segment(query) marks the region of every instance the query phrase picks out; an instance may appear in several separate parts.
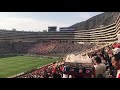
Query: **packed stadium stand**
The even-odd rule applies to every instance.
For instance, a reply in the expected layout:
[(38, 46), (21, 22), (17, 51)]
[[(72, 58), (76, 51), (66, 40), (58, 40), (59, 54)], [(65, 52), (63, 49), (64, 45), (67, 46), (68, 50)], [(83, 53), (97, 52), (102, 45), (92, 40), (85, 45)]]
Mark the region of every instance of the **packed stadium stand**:
[[(86, 55), (87, 53), (89, 57), (92, 58), (98, 56), (101, 58), (101, 62), (100, 65), (105, 65), (105, 71), (102, 73), (95, 74), (95, 75), (96, 76), (92, 77), (90, 70), (91, 69), (86, 68), (88, 69), (82, 68), (84, 69), (79, 68), (78, 70), (78, 67), (69, 68), (68, 66), (65, 66), (65, 61), (54, 62), (54, 63), (47, 65), (37, 69), (33, 70), (29, 72), (27, 72), (21, 75), (16, 76), (15, 78), (113, 78), (117, 78), (116, 75), (114, 68), (111, 65), (111, 61), (109, 61), (111, 57), (112, 57), (114, 52), (113, 53), (112, 49), (117, 47), (118, 46), (120, 46), (120, 45), (118, 45), (115, 43), (116, 44), (112, 44), (104, 46), (105, 47), (99, 46), (98, 48), (98, 45), (95, 49), (94, 47), (91, 52), (86, 52)], [(82, 70), (82, 74), (81, 75), (80, 70)], [(100, 66), (99, 68), (102, 70), (102, 69)], [(120, 51), (118, 52), (119, 54), (120, 52)], [(97, 70), (96, 67), (95, 70)], [(73, 57), (72, 59), (74, 59)], [(75, 64), (74, 62), (73, 64)], [(109, 51), (106, 51), (107, 50)]]
[(89, 49), (95, 46), (95, 44), (90, 44), (88, 47), (88, 44), (81, 44), (70, 42), (54, 42), (56, 41), (52, 42), (53, 41), (49, 42), (51, 41), (47, 42), (11, 42), (13, 43), (9, 42), (1, 42), (0, 45), (0, 52), (1, 50), (0, 54), (2, 55), (3, 54), (26, 54), (35, 55), (33, 54), (39, 55), (54, 56), (58, 56), (56, 57), (63, 56), (64, 56), (71, 53), (76, 53), (81, 52), (85, 50)]

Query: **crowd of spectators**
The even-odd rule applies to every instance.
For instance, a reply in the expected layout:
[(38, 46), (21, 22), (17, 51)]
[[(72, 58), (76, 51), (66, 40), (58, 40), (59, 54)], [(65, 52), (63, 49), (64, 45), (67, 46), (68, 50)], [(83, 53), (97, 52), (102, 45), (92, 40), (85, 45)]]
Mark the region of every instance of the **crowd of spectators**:
[[(116, 44), (111, 44), (107, 46), (103, 47), (102, 48), (89, 53), (88, 54), (90, 58), (92, 58), (93, 61), (95, 65), (94, 66), (96, 73), (96, 77), (99, 73), (100, 74), (105, 78), (116, 78), (117, 73), (117, 69), (118, 69), (120, 68), (116, 68), (114, 64), (114, 62), (116, 59), (116, 57), (119, 62), (120, 58), (120, 52), (119, 43), (114, 43)], [(119, 61), (118, 59), (119, 57)], [(119, 63), (118, 64), (119, 66)]]
[[(116, 44), (112, 44), (107, 46), (106, 46), (99, 49), (98, 49), (94, 48), (92, 52), (86, 52), (87, 55), (88, 53), (89, 58), (91, 58), (93, 62), (93, 67), (94, 71), (92, 77), (90, 78), (120, 78), (120, 45)], [(64, 62), (60, 63), (55, 63), (44, 67), (39, 69), (32, 72), (18, 77), (19, 78), (67, 78), (65, 77), (69, 78), (73, 78), (75, 76), (69, 75), (69, 76), (64, 74)], [(98, 46), (96, 47), (98, 48)]]
[(54, 63), (40, 68), (31, 72), (28, 73), (17, 77), (15, 78), (62, 78), (63, 74), (63, 66), (64, 62), (54, 62)]
[[(96, 76), (94, 77), (98, 77), (111, 78), (109, 77), (116, 78), (114, 77), (120, 78), (120, 74), (119, 76), (120, 70), (119, 72), (120, 67), (119, 63), (120, 57), (120, 53), (119, 55), (120, 50), (120, 46), (119, 43), (116, 43), (105, 46), (103, 45), (89, 44), (81, 44), (70, 42), (57, 42), (59, 41), (53, 42), (35, 42), (9, 42), (5, 41), (7, 42), (1, 42), (0, 45), (0, 54), (10, 54), (15, 53), (22, 54), (26, 54), (30, 53), (31, 54), (48, 55), (54, 56), (56, 54), (61, 55), (59, 54), (65, 55), (71, 53), (79, 52), (80, 53), (84, 53), (88, 54), (89, 58), (91, 58), (93, 60), (94, 66), (96, 72)], [(54, 76), (57, 77), (63, 77), (63, 73), (60, 68), (61, 66), (61, 69), (63, 65), (57, 65), (55, 68), (54, 65), (53, 63), (51, 66), (47, 66), (47, 69), (39, 69), (31, 73), (26, 74), (26, 75), (20, 77), (23, 77), (28, 78), (26, 77), (35, 78), (54, 78)], [(55, 69), (56, 68), (58, 69)], [(53, 73), (54, 72), (56, 73)]]
[(95, 46), (95, 44), (81, 44), (70, 42), (63, 42), (55, 41), (39, 42), (10, 42), (4, 41), (6, 42), (1, 42), (0, 45), (0, 54), (29, 54), (33, 55), (34, 54), (39, 55), (54, 56), (62, 56), (72, 53), (78, 53), (86, 50), (91, 48)]

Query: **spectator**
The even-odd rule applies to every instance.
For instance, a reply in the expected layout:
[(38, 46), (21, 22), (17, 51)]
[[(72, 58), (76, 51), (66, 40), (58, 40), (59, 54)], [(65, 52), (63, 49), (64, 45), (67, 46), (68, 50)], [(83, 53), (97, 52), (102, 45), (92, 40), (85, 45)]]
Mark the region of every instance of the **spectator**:
[(98, 55), (100, 56), (101, 60), (102, 63), (106, 65), (107, 65), (107, 63), (103, 54)]
[(62, 76), (60, 72), (58, 70), (57, 72), (57, 78), (62, 78)]
[(112, 65), (117, 69), (117, 73), (116, 78), (120, 78), (120, 54), (115, 54), (112, 58)]
[(97, 56), (94, 57), (94, 61), (95, 65), (94, 64), (95, 71), (95, 75), (96, 77), (100, 74), (104, 76), (105, 76), (106, 69), (106, 65), (102, 63), (101, 62), (101, 58)]
[[(115, 55), (113, 56), (114, 51), (112, 51), (112, 46), (110, 46), (110, 45), (101, 49), (97, 49), (101, 46), (97, 45), (99, 46), (95, 45), (97, 46), (91, 49), (89, 49), (93, 51), (91, 52), (92, 51), (88, 52), (85, 53), (89, 53), (89, 57), (93, 59), (93, 63), (96, 65), (94, 65), (95, 73), (96, 78), (101, 78), (105, 77), (105, 75), (107, 75), (109, 79), (109, 76), (120, 78), (119, 76), (120, 72), (120, 68), (118, 56)], [(62, 78), (60, 77), (67, 78), (74, 78), (75, 76), (73, 75), (69, 77), (69, 74), (67, 72), (69, 71), (69, 67), (65, 67), (64, 63), (62, 64), (61, 62), (61, 64), (57, 62), (50, 65), (37, 70), (35, 70), (31, 72), (29, 72), (29, 74), (22, 75), (21, 77), (26, 78)], [(57, 43), (51, 43), (49, 46), (49, 43), (39, 44), (40, 45), (36, 46), (36, 48), (45, 47), (50, 47), (45, 49), (39, 50), (38, 50), (39, 54), (42, 53), (46, 54), (51, 53), (51, 55), (59, 53), (63, 53), (63, 54), (65, 53), (72, 52), (76, 50), (80, 50), (81, 52), (85, 50), (88, 50), (91, 46), (92, 48), (92, 44), (89, 48), (89, 46), (85, 44), (86, 45), (80, 45), (73, 43), (75, 44), (68, 42), (70, 43), (61, 43), (55, 42)], [(65, 49), (62, 47), (66, 46), (66, 48)], [(82, 47), (83, 50), (79, 49)], [(37, 49), (33, 50), (36, 51)], [(119, 51), (116, 52), (119, 53)], [(115, 51), (117, 50), (116, 48)], [(112, 63), (111, 61), (112, 58)], [(106, 68), (107, 65), (107, 70)], [(52, 48), (53, 50), (51, 50)], [(104, 73), (106, 72), (106, 74)], [(79, 75), (78, 77), (80, 77)], [(54, 49), (53, 48), (54, 46)]]

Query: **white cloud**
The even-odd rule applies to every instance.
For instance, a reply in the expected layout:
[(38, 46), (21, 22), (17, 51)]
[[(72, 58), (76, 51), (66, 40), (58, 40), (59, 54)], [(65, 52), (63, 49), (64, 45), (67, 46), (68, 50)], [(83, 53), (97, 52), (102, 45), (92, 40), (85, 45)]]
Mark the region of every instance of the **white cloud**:
[(40, 20), (42, 21), (30, 18), (0, 18), (0, 28), (3, 29), (3, 28), (6, 29), (10, 29), (11, 31), (12, 28), (16, 28), (17, 30), (21, 30), (30, 31), (28, 30), (35, 31), (41, 31), (45, 29), (46, 31), (48, 28), (48, 26), (58, 26), (58, 28), (61, 27), (65, 27), (69, 25), (67, 24), (62, 22), (52, 21), (46, 21)]
[[(61, 15), (56, 17), (54, 17), (50, 15), (52, 14), (48, 15), (50, 14), (46, 12), (46, 13), (41, 15), (40, 13), (38, 14), (31, 14), (33, 13), (29, 14), (31, 13), (27, 14), (25, 17), (21, 17), (21, 15), (23, 15), (23, 16), (25, 15), (21, 14), (20, 15), (19, 17), (19, 14), (19, 13), (15, 13), (15, 16), (12, 12), (11, 14), (9, 13), (4, 13), (2, 14), (1, 12), (0, 17), (0, 29), (7, 29), (12, 30), (10, 29), (16, 28), (17, 30), (21, 30), (30, 31), (28, 30), (34, 31), (38, 31), (47, 30), (48, 28), (48, 26), (57, 26), (59, 30), (59, 27), (67, 27), (79, 22), (84, 21), (88, 19), (95, 14), (92, 15), (90, 12), (81, 12), (71, 13), (65, 14), (66, 15), (71, 15), (67, 17), (64, 17), (64, 15), (64, 13), (60, 14)], [(36, 19), (34, 15), (39, 15), (40, 17), (41, 18)], [(62, 18), (60, 20), (55, 18), (59, 18), (58, 17)], [(42, 15), (45, 16), (46, 16), (46, 18), (44, 16), (42, 19)], [(48, 16), (51, 16), (52, 17), (47, 17)], [(60, 15), (58, 14), (56, 14), (56, 15)], [(29, 16), (30, 18), (27, 17)], [(30, 14), (30, 16), (28, 15)], [(55, 19), (52, 19), (53, 18)]]

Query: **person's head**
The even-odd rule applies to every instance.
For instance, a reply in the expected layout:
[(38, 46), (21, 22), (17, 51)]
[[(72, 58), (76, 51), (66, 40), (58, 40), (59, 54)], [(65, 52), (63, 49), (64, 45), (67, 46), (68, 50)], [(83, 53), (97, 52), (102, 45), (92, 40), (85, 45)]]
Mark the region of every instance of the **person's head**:
[(97, 55), (101, 54), (101, 50), (98, 50), (97, 53)]
[(117, 54), (113, 55), (111, 62), (113, 66), (117, 69), (119, 69), (120, 67), (120, 54)]
[(109, 48), (110, 47), (105, 47), (105, 52), (107, 52), (108, 54)]
[(96, 55), (93, 59), (94, 63), (96, 64), (100, 64), (101, 62), (101, 58), (97, 56)]

